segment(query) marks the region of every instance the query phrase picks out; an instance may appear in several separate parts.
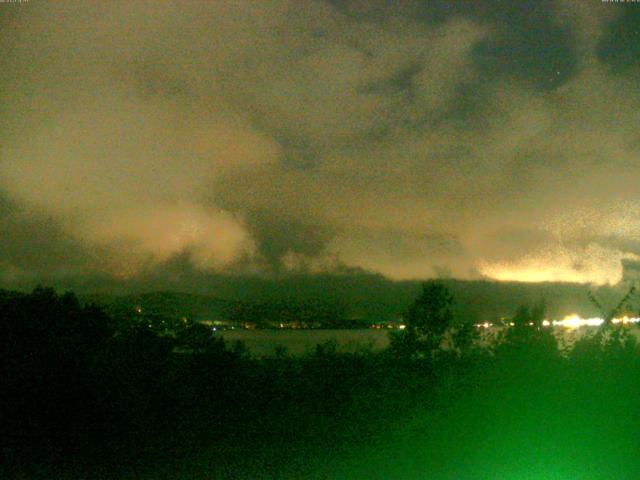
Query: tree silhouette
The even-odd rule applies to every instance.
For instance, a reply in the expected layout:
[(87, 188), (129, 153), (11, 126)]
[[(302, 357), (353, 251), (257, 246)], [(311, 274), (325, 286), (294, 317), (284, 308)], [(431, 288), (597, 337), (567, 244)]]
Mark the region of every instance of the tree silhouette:
[(513, 325), (507, 328), (502, 338), (504, 340), (498, 349), (499, 354), (520, 355), (528, 361), (533, 358), (537, 358), (546, 357), (551, 360), (555, 359), (559, 353), (557, 342), (554, 336), (551, 328), (544, 328), (543, 324), (546, 308), (544, 302), (539, 302), (532, 306), (524, 305), (519, 306), (511, 320)]
[(0, 386), (0, 448), (3, 441), (16, 435), (30, 439), (27, 443), (36, 449), (50, 443), (72, 449), (82, 436), (82, 427), (89, 424), (94, 415), (92, 408), (96, 397), (92, 388), (96, 375), (96, 363), (113, 333), (108, 316), (96, 306), (83, 306), (72, 292), (59, 295), (52, 289), (39, 287), (29, 294), (16, 293), (0, 295)]
[(627, 292), (613, 308), (607, 310), (595, 297), (591, 291), (588, 292), (588, 298), (599, 311), (604, 321), (604, 326), (610, 325), (613, 319), (619, 316), (634, 294), (636, 289), (635, 285), (632, 285)]
[(453, 319), (453, 314), (451, 309), (453, 304), (453, 298), (445, 285), (440, 282), (431, 280), (423, 283), (421, 293), (409, 308), (406, 316), (407, 327), (415, 331), (422, 336), (427, 336), (435, 338), (441, 337), (450, 325)]
[(450, 327), (453, 320), (453, 298), (447, 287), (441, 281), (430, 280), (422, 284), (422, 292), (409, 307), (405, 315), (406, 329), (391, 337), (391, 348), (398, 353), (411, 355), (430, 356), (433, 350), (439, 347), (442, 341), (445, 331)]

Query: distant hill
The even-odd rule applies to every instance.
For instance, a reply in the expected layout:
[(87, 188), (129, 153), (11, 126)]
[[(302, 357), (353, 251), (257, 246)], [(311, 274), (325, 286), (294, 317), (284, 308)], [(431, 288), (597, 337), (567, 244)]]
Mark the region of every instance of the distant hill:
[(186, 317), (192, 319), (219, 319), (224, 318), (229, 310), (236, 302), (223, 300), (209, 295), (174, 292), (149, 292), (140, 294), (120, 295), (98, 294), (80, 295), (80, 299), (85, 302), (95, 303), (104, 306), (108, 309), (120, 309), (135, 310), (140, 309), (146, 313), (175, 318)]
[[(223, 318), (231, 311), (242, 306), (255, 306), (281, 312), (285, 309), (320, 310), (325, 311), (333, 309), (346, 319), (369, 321), (397, 321), (420, 291), (421, 281), (394, 282), (378, 275), (361, 274), (357, 275), (304, 275), (275, 278), (228, 276), (212, 276), (197, 285), (190, 285), (197, 293), (164, 291), (119, 295), (112, 294), (80, 295), (83, 300), (104, 304), (134, 307), (139, 306), (152, 313), (178, 317), (184, 316), (196, 319)], [(613, 306), (626, 291), (622, 286), (593, 288), (588, 285), (568, 283), (535, 283), (472, 281), (445, 279), (444, 283), (449, 287), (454, 297), (456, 318), (462, 321), (477, 322), (511, 316), (519, 305), (545, 301), (549, 318), (559, 318), (570, 313), (577, 313), (583, 316), (594, 316), (600, 314), (587, 297), (590, 290), (606, 306)], [(637, 299), (633, 310), (638, 311)], [(136, 286), (130, 285), (132, 292)]]

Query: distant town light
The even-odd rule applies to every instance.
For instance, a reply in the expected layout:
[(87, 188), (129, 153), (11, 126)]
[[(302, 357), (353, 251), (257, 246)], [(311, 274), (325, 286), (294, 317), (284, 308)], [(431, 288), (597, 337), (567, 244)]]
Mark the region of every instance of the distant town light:
[(557, 321), (553, 321), (553, 326), (562, 326), (568, 328), (575, 329), (584, 326), (599, 326), (604, 323), (604, 319), (596, 317), (584, 319), (580, 317), (576, 314), (566, 316), (564, 319)]
[[(542, 327), (557, 326), (572, 329), (576, 329), (585, 326), (594, 327), (598, 327), (604, 324), (605, 320), (599, 317), (587, 318), (583, 318), (576, 314), (566, 315), (562, 320), (550, 320), (546, 319), (542, 321)], [(613, 318), (611, 321), (612, 324), (623, 324), (623, 325), (640, 323), (640, 317), (630, 317), (625, 315), (625, 316)], [(494, 326), (491, 322), (485, 322), (474, 325), (478, 328), (483, 328), (487, 329)], [(505, 325), (511, 327), (515, 326), (515, 322), (509, 322), (504, 324)], [(534, 326), (534, 322), (531, 322), (527, 325)]]

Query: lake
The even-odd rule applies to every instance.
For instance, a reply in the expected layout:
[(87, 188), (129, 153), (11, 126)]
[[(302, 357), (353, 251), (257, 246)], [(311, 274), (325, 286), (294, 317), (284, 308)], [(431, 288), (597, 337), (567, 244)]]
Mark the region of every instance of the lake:
[(243, 341), (252, 355), (261, 356), (273, 355), (278, 346), (284, 347), (287, 353), (293, 355), (303, 355), (315, 350), (316, 345), (331, 341), (335, 341), (340, 352), (355, 352), (362, 349), (381, 350), (389, 345), (389, 330), (367, 329), (331, 330), (296, 330), (292, 329), (272, 330), (258, 330), (238, 329), (215, 332), (215, 336), (220, 336), (230, 343), (237, 341)]
[[(215, 336), (222, 337), (229, 342), (242, 341), (253, 356), (267, 356), (274, 355), (277, 347), (284, 347), (287, 353), (295, 356), (307, 354), (315, 350), (316, 345), (331, 341), (335, 341), (339, 352), (354, 352), (364, 349), (379, 351), (389, 347), (389, 330), (380, 329), (304, 330), (285, 329), (263, 330), (237, 329), (214, 332)], [(553, 329), (561, 349), (570, 348), (575, 341), (584, 335), (595, 333), (596, 327), (582, 327), (575, 329), (571, 329), (563, 327), (549, 327)], [(498, 333), (499, 328), (483, 330), (480, 334), (488, 340)], [(634, 327), (629, 330), (640, 341), (640, 329)]]

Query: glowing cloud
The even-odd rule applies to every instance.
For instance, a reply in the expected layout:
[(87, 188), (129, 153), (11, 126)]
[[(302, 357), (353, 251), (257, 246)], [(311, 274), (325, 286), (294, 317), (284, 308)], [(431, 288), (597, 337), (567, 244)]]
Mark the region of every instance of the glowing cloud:
[(480, 261), (478, 269), (481, 274), (492, 279), (506, 281), (538, 282), (559, 281), (581, 282), (599, 284), (617, 284), (623, 277), (622, 259), (639, 259), (637, 255), (606, 248), (593, 243), (583, 247), (576, 246), (572, 248), (561, 246), (527, 255), (520, 259), (509, 262), (492, 262)]

